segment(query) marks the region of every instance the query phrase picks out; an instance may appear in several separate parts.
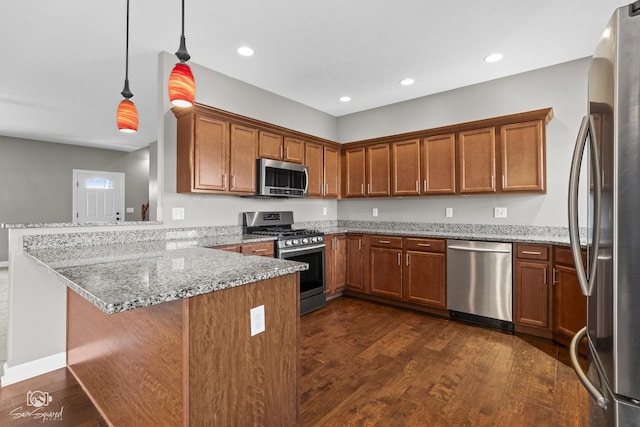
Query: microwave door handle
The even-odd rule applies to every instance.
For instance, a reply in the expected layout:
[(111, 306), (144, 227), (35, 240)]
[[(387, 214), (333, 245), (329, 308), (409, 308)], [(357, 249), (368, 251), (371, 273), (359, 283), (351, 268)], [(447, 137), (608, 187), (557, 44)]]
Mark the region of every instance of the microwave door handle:
[(305, 178), (305, 186), (304, 193), (307, 194), (308, 192), (309, 180), (308, 171), (308, 170), (305, 166), (304, 170)]

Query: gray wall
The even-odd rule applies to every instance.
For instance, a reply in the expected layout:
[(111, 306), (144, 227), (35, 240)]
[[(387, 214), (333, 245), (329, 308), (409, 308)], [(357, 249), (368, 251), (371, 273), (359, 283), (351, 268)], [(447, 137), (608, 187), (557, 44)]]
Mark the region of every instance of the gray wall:
[[(181, 194), (176, 193), (176, 120), (170, 108), (165, 89), (163, 90), (164, 98), (161, 108), (164, 126), (159, 132), (158, 149), (161, 153), (164, 180), (159, 179), (163, 184), (161, 204), (164, 224), (171, 227), (210, 225), (241, 225), (240, 213), (244, 211), (263, 210), (292, 210), (296, 221), (337, 219), (337, 200), (310, 199), (298, 200), (255, 199), (232, 196)], [(191, 64), (197, 86), (196, 101), (214, 107), (331, 140), (337, 140), (336, 131), (337, 127), (336, 118), (327, 114), (195, 64)], [(175, 56), (161, 52), (159, 59), (161, 77), (159, 81), (167, 81), (170, 72), (175, 63)], [(172, 207), (185, 207), (185, 220), (175, 222), (171, 218)], [(328, 215), (323, 217), (323, 207), (327, 207)]]
[[(148, 200), (149, 184), (148, 172), (149, 152), (146, 148), (131, 153), (30, 140), (0, 136), (0, 223), (72, 222), (72, 169), (101, 170), (126, 173), (125, 190), (125, 205), (135, 208), (135, 213), (127, 215), (126, 220), (139, 220), (141, 204)], [(7, 261), (7, 230), (0, 229), (0, 262)]]
[[(552, 107), (555, 115), (547, 127), (547, 193), (541, 195), (469, 196), (387, 199), (345, 200), (338, 203), (338, 219), (415, 221), (445, 223), (517, 224), (559, 226), (567, 226), (567, 192), (569, 171), (572, 152), (580, 122), (587, 109), (587, 72), (589, 58), (575, 61), (492, 81), (338, 118), (338, 137), (341, 142), (347, 142), (476, 120), (544, 108)], [(493, 219), (493, 207), (508, 207), (508, 219)], [(454, 218), (445, 218), (446, 207), (453, 208)], [(585, 201), (581, 196), (581, 224), (584, 220)], [(372, 207), (379, 208), (379, 217), (372, 217)]]

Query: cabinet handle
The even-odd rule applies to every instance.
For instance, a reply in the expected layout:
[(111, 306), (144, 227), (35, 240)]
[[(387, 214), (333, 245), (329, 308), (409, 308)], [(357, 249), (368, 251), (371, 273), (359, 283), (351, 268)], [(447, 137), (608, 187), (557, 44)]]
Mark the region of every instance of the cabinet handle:
[(361, 194), (364, 195), (364, 184), (361, 184)]
[(431, 244), (422, 243), (418, 243), (418, 246), (429, 247), (431, 247)]
[(283, 147), (281, 144), (280, 149), (280, 158), (283, 158)]
[(495, 176), (492, 175), (491, 180), (491, 185), (492, 189), (495, 189)]
[(227, 187), (227, 175), (225, 174), (223, 174), (223, 189), (226, 189)]
[(522, 251), (523, 254), (532, 255), (541, 255), (541, 252), (533, 251)]
[(427, 179), (423, 180), (423, 189), (426, 194), (427, 191), (427, 182), (426, 180)]
[(236, 176), (234, 175), (232, 175), (232, 188), (235, 188), (236, 186)]
[(544, 280), (543, 284), (546, 285), (547, 285), (548, 282), (547, 279), (548, 272), (546, 266), (544, 269)]
[(419, 180), (416, 180), (416, 193), (419, 193)]
[(268, 250), (266, 249), (262, 248), (264, 249), (254, 249), (253, 252), (256, 253), (261, 252), (265, 252)]
[(328, 191), (327, 190), (327, 185), (328, 184), (324, 183), (323, 188), (323, 195), (326, 195)]
[(502, 187), (504, 190), (505, 186), (505, 175), (502, 175)]
[(289, 159), (289, 148), (287, 145), (286, 150), (286, 158)]
[(386, 244), (390, 244), (391, 242), (387, 240), (379, 240), (378, 243)]
[(557, 284), (556, 274), (556, 270), (554, 267), (552, 270), (552, 284), (555, 285)]
[(359, 250), (363, 249), (362, 248), (362, 239), (358, 239), (359, 245)]
[(371, 192), (370, 188), (370, 184), (367, 184), (367, 194), (370, 194)]
[(398, 264), (400, 267), (401, 263), (401, 255), (402, 254), (398, 253)]
[(409, 255), (407, 252), (406, 257), (406, 265), (409, 266)]

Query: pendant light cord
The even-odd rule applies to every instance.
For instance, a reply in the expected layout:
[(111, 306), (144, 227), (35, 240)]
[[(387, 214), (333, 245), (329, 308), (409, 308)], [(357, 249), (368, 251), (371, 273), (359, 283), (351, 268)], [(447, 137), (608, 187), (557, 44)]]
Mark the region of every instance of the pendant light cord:
[(121, 93), (125, 99), (130, 99), (133, 95), (129, 89), (128, 72), (129, 47), (129, 0), (127, 0), (126, 28), (126, 48), (125, 71), (125, 81), (123, 90)]
[(175, 54), (181, 62), (185, 62), (189, 60), (190, 56), (186, 49), (186, 45), (184, 33), (185, 11), (185, 2), (186, 1), (182, 0), (182, 28), (180, 40), (180, 44), (178, 50)]

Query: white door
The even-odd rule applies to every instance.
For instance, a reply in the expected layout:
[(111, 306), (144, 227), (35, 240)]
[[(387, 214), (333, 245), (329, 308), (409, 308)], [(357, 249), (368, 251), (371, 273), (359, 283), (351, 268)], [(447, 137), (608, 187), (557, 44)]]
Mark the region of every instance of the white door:
[(124, 221), (124, 173), (80, 170), (73, 170), (73, 223), (111, 223)]

